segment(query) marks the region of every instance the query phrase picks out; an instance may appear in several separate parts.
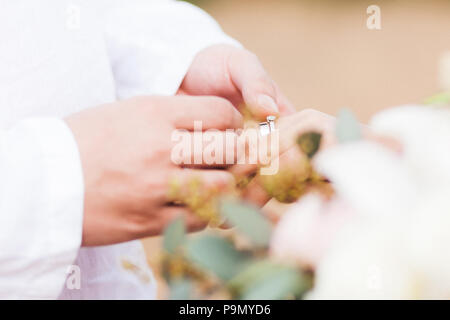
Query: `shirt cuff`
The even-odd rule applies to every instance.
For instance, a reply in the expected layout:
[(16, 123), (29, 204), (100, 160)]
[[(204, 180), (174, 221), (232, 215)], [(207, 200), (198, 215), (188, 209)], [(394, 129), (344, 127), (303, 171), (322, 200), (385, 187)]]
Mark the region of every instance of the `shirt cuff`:
[[(7, 137), (16, 152), (12, 152), (19, 161), (28, 156), (27, 165), (13, 169), (16, 173), (12, 176), (16, 181), (31, 181), (20, 191), (11, 202), (18, 202), (21, 198), (28, 199), (28, 203), (15, 213), (15, 224), (23, 233), (15, 234), (15, 237), (25, 237), (26, 241), (19, 240), (11, 243), (12, 247), (21, 253), (15, 259), (15, 266), (22, 269), (14, 273), (17, 278), (15, 282), (11, 279), (10, 285), (15, 286), (6, 297), (25, 298), (56, 299), (65, 284), (68, 270), (75, 260), (81, 245), (83, 217), (84, 185), (82, 168), (77, 144), (71, 131), (64, 121), (54, 118), (34, 118), (20, 122), (8, 132)], [(4, 289), (8, 288), (8, 281), (6, 281)], [(14, 257), (14, 252), (10, 251), (9, 255)]]

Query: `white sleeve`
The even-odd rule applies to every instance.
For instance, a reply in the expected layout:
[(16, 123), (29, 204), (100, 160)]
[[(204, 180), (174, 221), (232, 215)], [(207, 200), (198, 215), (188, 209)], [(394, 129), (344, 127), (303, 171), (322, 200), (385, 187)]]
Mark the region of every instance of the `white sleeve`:
[(68, 269), (75, 259), (81, 243), (83, 210), (83, 185), (82, 170), (77, 146), (71, 131), (62, 120), (51, 118), (36, 118), (22, 121), (7, 131), (0, 133), (0, 298), (15, 299), (26, 299), (35, 298), (52, 299), (57, 298), (65, 283)]
[(106, 42), (116, 84), (117, 98), (122, 99), (137, 95), (150, 94), (171, 95), (175, 94), (196, 54), (203, 49), (215, 44), (229, 44), (240, 46), (238, 42), (223, 33), (219, 25), (205, 12), (194, 6), (182, 1), (162, 0), (130, 0), (126, 1), (117, 1), (117, 7), (106, 14), (105, 32)]

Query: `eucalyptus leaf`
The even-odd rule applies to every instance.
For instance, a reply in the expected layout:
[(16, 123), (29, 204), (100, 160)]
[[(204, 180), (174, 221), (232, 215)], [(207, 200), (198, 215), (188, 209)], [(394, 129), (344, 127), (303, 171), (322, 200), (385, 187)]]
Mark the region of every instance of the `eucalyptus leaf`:
[(231, 242), (218, 236), (208, 235), (203, 235), (192, 239), (187, 243), (186, 250), (187, 258), (201, 268), (214, 274), (218, 277), (224, 280), (228, 280), (237, 274), (248, 261), (247, 255), (236, 250)]
[(164, 232), (163, 239), (163, 246), (166, 251), (171, 254), (175, 253), (178, 247), (184, 242), (186, 237), (186, 233), (184, 221), (181, 216), (170, 223), (167, 227)]
[(316, 153), (319, 150), (322, 136), (322, 134), (317, 132), (311, 131), (310, 132), (306, 132), (300, 135), (297, 139), (297, 143), (300, 148), (304, 154), (305, 154), (309, 157), (307, 158), (312, 158)]
[(224, 200), (221, 202), (220, 213), (226, 219), (229, 224), (235, 227), (255, 245), (263, 248), (269, 244), (272, 228), (270, 223), (257, 208), (247, 204), (233, 200)]
[(256, 283), (245, 291), (241, 297), (244, 300), (274, 300), (285, 299), (289, 297), (293, 297), (297, 295), (301, 292), (303, 287), (301, 275), (297, 271), (286, 269), (281, 269), (276, 272), (272, 273), (261, 281)]
[(279, 266), (273, 262), (267, 259), (268, 260), (255, 260), (250, 263), (238, 274), (229, 282), (229, 286), (235, 291), (241, 291), (257, 282), (262, 280), (269, 274), (279, 268)]
[(284, 299), (290, 297), (294, 297), (299, 295), (306, 290), (307, 286), (302, 274), (299, 270), (267, 260), (261, 260), (248, 265), (244, 270), (231, 280), (229, 284), (232, 291), (236, 292), (238, 298), (246, 300), (263, 299), (261, 300), (278, 299)]
[(342, 109), (338, 114), (336, 124), (336, 130), (335, 134), (339, 143), (343, 143), (355, 141), (361, 139), (362, 135), (360, 125), (357, 120), (357, 119), (351, 111), (347, 109)]
[(192, 282), (190, 280), (186, 279), (180, 279), (169, 283), (169, 288), (170, 292), (169, 299), (172, 300), (187, 300), (191, 298), (191, 294), (193, 286)]

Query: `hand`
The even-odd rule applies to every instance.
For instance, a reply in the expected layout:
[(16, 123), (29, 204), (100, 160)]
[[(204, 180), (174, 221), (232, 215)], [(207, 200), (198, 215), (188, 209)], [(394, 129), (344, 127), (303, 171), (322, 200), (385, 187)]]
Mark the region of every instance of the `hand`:
[[(281, 117), (276, 124), (279, 130), (279, 168), (299, 168), (306, 157), (300, 150), (296, 142), (297, 137), (306, 132), (310, 131), (314, 131), (322, 133), (320, 149), (328, 148), (336, 144), (335, 129), (336, 119), (329, 115), (313, 109), (305, 109), (289, 116)], [(244, 192), (243, 196), (249, 201), (261, 206), (271, 199), (262, 186), (260, 179), (254, 179), (248, 185)], [(367, 126), (361, 125), (363, 138), (378, 143), (391, 150), (398, 153), (402, 153), (402, 146), (392, 138), (373, 134)], [(254, 173), (257, 169), (257, 165), (250, 165), (235, 165), (230, 170), (235, 176), (240, 177)]]
[(83, 245), (87, 246), (111, 244), (159, 234), (171, 220), (180, 215), (184, 215), (187, 226), (191, 230), (203, 227), (204, 223), (194, 216), (184, 207), (168, 205), (169, 181), (174, 178), (182, 185), (195, 178), (202, 181), (205, 188), (225, 188), (233, 182), (232, 174), (222, 170), (203, 170), (196, 168), (182, 168), (171, 162), (171, 136), (174, 130), (179, 129), (193, 130), (193, 120), (201, 120), (204, 130), (215, 128), (223, 130), (229, 128), (239, 128), (242, 124), (242, 117), (232, 104), (225, 99), (214, 97), (140, 97), (129, 100), (89, 109), (67, 118), (66, 121), (73, 132), (79, 148), (84, 175), (85, 191), (83, 233)]
[(252, 53), (246, 50), (229, 45), (216, 45), (205, 49), (196, 56), (187, 73), (179, 89), (179, 94), (196, 95), (210, 95), (222, 97), (232, 102), (234, 106), (238, 108), (243, 104), (247, 106), (255, 118), (262, 119), (269, 115), (285, 115), (293, 113), (295, 109), (266, 72), (257, 57)]
[[(279, 168), (300, 167), (306, 156), (300, 151), (295, 139), (303, 133), (310, 131), (316, 131), (322, 133), (321, 148), (326, 148), (336, 143), (334, 134), (335, 124), (335, 118), (324, 113), (311, 109), (305, 109), (289, 116), (282, 117), (277, 121), (276, 125), (279, 131), (279, 152), (277, 156), (279, 157)], [(245, 189), (243, 195), (245, 199), (260, 206), (262, 206), (270, 200), (270, 197), (261, 185), (260, 179), (253, 179)], [(238, 164), (233, 166), (230, 170), (235, 176), (240, 177), (257, 172), (258, 166), (253, 164)]]

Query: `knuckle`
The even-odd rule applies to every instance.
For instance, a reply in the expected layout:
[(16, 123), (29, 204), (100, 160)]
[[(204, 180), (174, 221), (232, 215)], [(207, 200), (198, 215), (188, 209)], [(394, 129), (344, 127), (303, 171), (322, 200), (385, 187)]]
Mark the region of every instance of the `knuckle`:
[(216, 173), (214, 180), (215, 184), (222, 187), (230, 185), (234, 180), (234, 178), (231, 173), (223, 171), (220, 171)]
[(319, 117), (319, 112), (311, 108), (307, 108), (300, 111), (300, 112), (302, 115), (304, 117), (308, 119), (313, 119)]
[(159, 233), (157, 225), (157, 221), (155, 221), (155, 216), (146, 212), (142, 213), (141, 217), (135, 221), (129, 222), (128, 227), (129, 232), (133, 235), (133, 238), (141, 238), (154, 235)]
[(129, 100), (132, 105), (140, 112), (144, 113), (145, 114), (149, 113), (153, 113), (156, 104), (158, 103), (154, 97), (148, 96), (136, 96), (138, 97), (134, 97)]
[(232, 104), (227, 100), (226, 99), (217, 97), (218, 98), (214, 98), (215, 100), (214, 106), (215, 106), (214, 110), (218, 115), (217, 120), (218, 118), (221, 122), (223, 127), (228, 127), (233, 124), (236, 116), (235, 113), (237, 112)]

